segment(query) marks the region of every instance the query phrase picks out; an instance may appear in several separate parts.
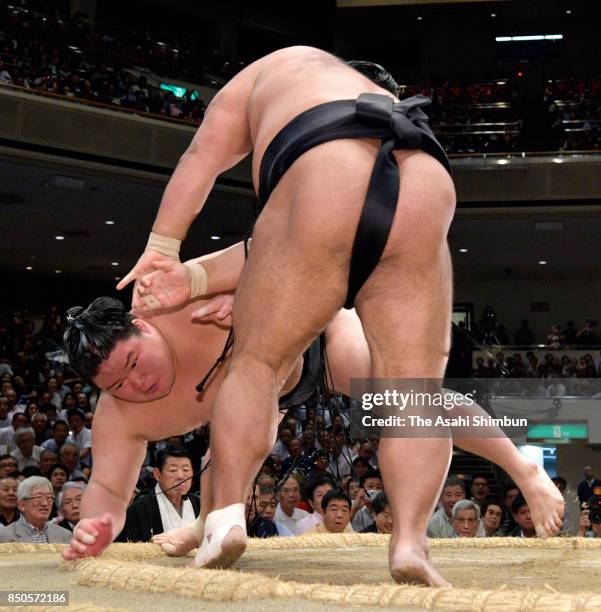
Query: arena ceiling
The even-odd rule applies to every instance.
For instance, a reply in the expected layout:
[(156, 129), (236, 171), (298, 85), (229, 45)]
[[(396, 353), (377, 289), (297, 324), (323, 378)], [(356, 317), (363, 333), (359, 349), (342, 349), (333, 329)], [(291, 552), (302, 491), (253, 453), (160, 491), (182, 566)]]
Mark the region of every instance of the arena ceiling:
[(414, 6), (432, 4), (458, 4), (462, 3), (479, 4), (490, 2), (500, 2), (498, 1), (510, 2), (515, 0), (337, 0), (337, 7), (340, 8), (365, 7), (386, 6)]
[[(152, 181), (49, 165), (34, 165), (29, 161), (0, 158), (0, 174), (3, 178), (0, 193), (0, 269), (11, 274), (69, 278), (106, 284), (128, 271), (142, 251), (164, 188), (164, 180)], [(514, 206), (494, 209), (459, 209), (451, 229), (450, 240), (456, 277), (460, 280), (492, 280), (511, 277), (517, 279), (601, 278), (598, 251), (598, 238), (601, 234), (601, 207), (579, 208), (557, 207), (523, 208)], [(220, 249), (240, 240), (252, 223), (254, 201), (253, 196), (222, 191), (213, 194), (192, 229), (181, 254), (186, 258)]]

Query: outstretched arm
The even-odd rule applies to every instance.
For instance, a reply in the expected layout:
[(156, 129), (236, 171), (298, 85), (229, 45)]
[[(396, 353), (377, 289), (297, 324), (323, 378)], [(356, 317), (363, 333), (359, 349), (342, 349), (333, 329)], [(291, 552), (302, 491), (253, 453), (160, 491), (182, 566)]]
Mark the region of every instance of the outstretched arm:
[(117, 411), (110, 408), (115, 399), (105, 393), (101, 399), (94, 419), (92, 435), (94, 452), (94, 465), (91, 480), (84, 493), (81, 509), (81, 518), (75, 529), (71, 543), (63, 554), (64, 558), (71, 560), (86, 556), (98, 556), (112, 542), (122, 529), (125, 521), (126, 509), (139, 476), (139, 471), (146, 453), (146, 442), (129, 436), (127, 424), (123, 422)]
[(245, 260), (244, 242), (240, 242), (223, 250), (190, 260), (182, 264), (174, 260), (153, 262), (154, 271), (142, 277), (134, 292), (132, 303), (133, 310), (143, 312), (160, 308), (170, 308), (179, 306), (191, 299), (197, 297), (227, 293), (235, 291)]
[(165, 190), (157, 216), (153, 225), (153, 232), (146, 251), (132, 270), (116, 287), (121, 289), (150, 270), (151, 263), (168, 257), (177, 258), (179, 254), (179, 244), (186, 236), (192, 222), (202, 209), (217, 177), (223, 172), (234, 166), (252, 150), (252, 142), (248, 118), (248, 102), (262, 64), (260, 59), (243, 70), (219, 91), (209, 106), (202, 123), (188, 148), (181, 158)]

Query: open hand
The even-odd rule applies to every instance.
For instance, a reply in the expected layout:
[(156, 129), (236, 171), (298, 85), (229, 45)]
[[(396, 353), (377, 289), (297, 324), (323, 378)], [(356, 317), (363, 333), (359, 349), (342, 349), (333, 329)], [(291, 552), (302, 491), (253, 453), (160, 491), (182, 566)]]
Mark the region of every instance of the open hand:
[(100, 517), (81, 519), (74, 528), (73, 536), (68, 548), (64, 550), (62, 554), (64, 559), (69, 560), (74, 560), (90, 556), (99, 556), (108, 546), (112, 541), (112, 520), (110, 514), (107, 513)]
[[(124, 289), (127, 285), (133, 281), (138, 281), (146, 274), (154, 271), (153, 263), (160, 261), (179, 261), (176, 259), (153, 250), (146, 250), (135, 265), (130, 271), (115, 287), (119, 290)], [(134, 296), (138, 285), (137, 282), (134, 291)]]
[(180, 306), (191, 298), (191, 278), (190, 271), (187, 266), (167, 256), (166, 260), (155, 260), (151, 264), (153, 271), (141, 277), (135, 286), (132, 301), (132, 310), (139, 312), (143, 312), (160, 308), (166, 308)]

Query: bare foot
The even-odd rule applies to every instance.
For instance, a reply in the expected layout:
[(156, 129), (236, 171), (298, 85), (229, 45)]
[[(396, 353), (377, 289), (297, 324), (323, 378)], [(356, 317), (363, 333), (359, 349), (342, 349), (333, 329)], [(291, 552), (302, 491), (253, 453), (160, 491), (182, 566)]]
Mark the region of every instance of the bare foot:
[(211, 569), (221, 569), (228, 568), (245, 552), (247, 537), (246, 530), (237, 525), (233, 525), (220, 542), (218, 534), (210, 534), (204, 539), (203, 543), (196, 556), (196, 566)]
[(562, 495), (543, 469), (538, 465), (529, 461), (524, 470), (524, 475), (519, 478), (515, 478), (516, 483), (527, 501), (532, 520), (535, 526), (538, 536), (543, 538), (556, 535), (562, 529), (564, 512), (564, 500)]
[(427, 546), (411, 546), (405, 545), (395, 547), (395, 550), (390, 549), (390, 571), (393, 578), (397, 583), (417, 583), (434, 587), (451, 587), (452, 585), (443, 578), (433, 567), (429, 558)]
[(156, 544), (160, 545), (163, 550), (167, 555), (174, 556), (184, 556), (192, 550), (199, 547), (201, 542), (202, 534), (198, 534), (197, 530), (193, 529), (191, 525), (183, 528), (173, 529), (169, 531), (153, 536), (151, 541)]

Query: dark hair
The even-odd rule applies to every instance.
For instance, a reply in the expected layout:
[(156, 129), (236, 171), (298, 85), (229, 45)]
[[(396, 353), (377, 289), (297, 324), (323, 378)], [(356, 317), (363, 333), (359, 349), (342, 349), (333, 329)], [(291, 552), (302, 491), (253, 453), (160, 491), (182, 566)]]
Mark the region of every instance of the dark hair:
[(6, 453), (8, 454), (1, 454), (0, 457), (0, 461), (8, 459), (10, 459), (16, 463), (14, 464), (18, 464), (18, 463), (17, 459), (10, 454)]
[(68, 482), (79, 482), (86, 483), (87, 485), (88, 480), (84, 477), (86, 476), (77, 476), (77, 477), (70, 478)]
[(73, 416), (77, 416), (78, 417), (83, 421), (85, 420), (85, 414), (81, 409), (76, 408), (68, 410), (67, 415), (68, 420), (70, 420)]
[(23, 477), (24, 475), (26, 479), (32, 476), (43, 476), (41, 469), (37, 466), (29, 465), (31, 466), (26, 466), (22, 471)]
[(352, 60), (347, 62), (347, 64), (368, 78), (377, 85), (385, 89), (394, 95), (398, 97), (400, 93), (400, 87), (393, 77), (385, 68), (378, 64), (367, 61), (362, 61)]
[(477, 473), (473, 475), (471, 483), (472, 481), (472, 485), (475, 479), (480, 478), (485, 480), (488, 485), (489, 481), (489, 476), (483, 473)]
[(326, 477), (319, 477), (313, 479), (308, 482), (305, 491), (305, 495), (307, 500), (312, 500), (314, 495), (315, 490), (319, 487), (326, 484), (330, 485), (334, 490), (335, 486), (331, 479)]
[(375, 515), (379, 514), (384, 511), (384, 509), (389, 503), (386, 493), (382, 490), (375, 498), (372, 504), (372, 508)]
[(169, 456), (170, 457), (181, 458), (188, 458), (191, 462), (191, 457), (188, 451), (184, 448), (180, 448), (171, 446), (159, 452), (157, 458), (157, 467), (161, 472)]
[(373, 470), (373, 469), (369, 471), (360, 479), (360, 484), (362, 487), (365, 485), (365, 481), (368, 479), (373, 478), (377, 478), (381, 480), (382, 480), (381, 474), (380, 474), (379, 470)]
[(489, 506), (494, 505), (498, 506), (503, 512), (504, 505), (500, 499), (490, 497), (492, 498), (486, 498), (484, 502), (482, 503), (481, 508), (481, 516), (484, 516)]
[(520, 491), (519, 487), (514, 483), (513, 482), (509, 482), (509, 483), (505, 485), (504, 490), (504, 497), (506, 498), (509, 491), (512, 490), (516, 489), (519, 491)]
[(63, 343), (71, 365), (83, 378), (90, 380), (97, 374), (102, 361), (108, 357), (118, 342), (140, 332), (137, 327), (133, 325), (133, 316), (125, 310), (123, 303), (118, 300), (108, 297), (98, 297), (86, 308), (79, 306), (71, 308), (67, 311), (67, 326), (63, 336)]
[(552, 482), (556, 484), (561, 484), (565, 487), (567, 487), (567, 482), (565, 478), (561, 476), (556, 476), (552, 478), (551, 477)]
[(70, 392), (65, 393), (61, 404), (63, 409), (64, 408), (65, 408), (66, 399), (69, 397), (72, 397), (74, 402), (76, 403), (77, 401), (76, 395), (72, 391), (68, 391)]
[(56, 420), (54, 424), (54, 428), (55, 430), (58, 425), (66, 426), (65, 427), (69, 428), (69, 424), (66, 421), (62, 420)]
[(60, 469), (64, 471), (68, 479), (70, 471), (63, 463), (57, 462), (50, 467), (47, 473), (47, 477), (50, 481), (50, 479), (53, 473), (56, 469)]
[(511, 508), (512, 513), (516, 513), (524, 506), (528, 506), (527, 502), (521, 492), (520, 492), (512, 503)]
[(462, 479), (454, 477), (449, 477), (451, 478), (447, 478), (445, 482), (444, 481), (443, 489), (450, 486), (460, 486), (465, 494), (467, 494), (466, 484), (465, 483)]
[(29, 423), (30, 423), (30, 419), (28, 415), (26, 413), (22, 412), (15, 412), (12, 417), (11, 421), (11, 425), (12, 423), (14, 425), (16, 418), (20, 416), (24, 416), (26, 418), (26, 422)]
[(321, 504), (322, 508), (324, 512), (326, 511), (329, 503), (333, 500), (342, 500), (347, 503), (350, 511), (351, 505), (351, 500), (349, 496), (345, 492), (340, 489), (333, 489), (325, 494), (322, 499)]
[(371, 463), (370, 465), (369, 460), (363, 457), (357, 456), (359, 457), (355, 457), (355, 458), (352, 462), (353, 467), (355, 467), (359, 464), (361, 464), (365, 466), (366, 467), (371, 468)]

